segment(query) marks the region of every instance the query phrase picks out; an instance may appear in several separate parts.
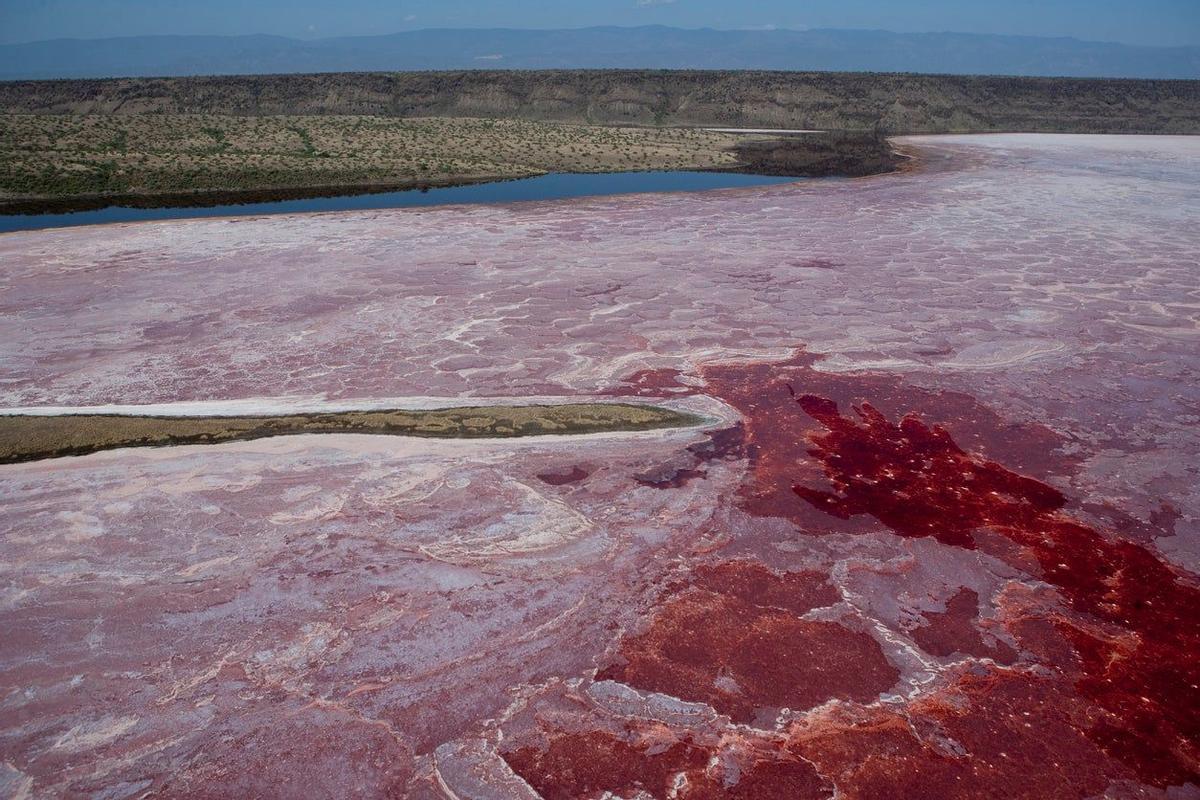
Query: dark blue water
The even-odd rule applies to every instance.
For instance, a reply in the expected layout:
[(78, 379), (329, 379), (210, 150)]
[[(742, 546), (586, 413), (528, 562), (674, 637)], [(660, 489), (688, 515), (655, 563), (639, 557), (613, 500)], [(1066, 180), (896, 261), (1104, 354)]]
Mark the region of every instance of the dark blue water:
[(767, 185), (791, 182), (796, 178), (728, 173), (675, 171), (671, 172), (632, 172), (601, 174), (553, 174), (531, 178), (464, 186), (304, 199), (197, 207), (143, 209), (118, 206), (81, 212), (30, 215), (0, 215), (0, 232), (119, 222), (225, 216), (394, 208), (474, 203), (500, 203), (633, 193), (702, 190)]

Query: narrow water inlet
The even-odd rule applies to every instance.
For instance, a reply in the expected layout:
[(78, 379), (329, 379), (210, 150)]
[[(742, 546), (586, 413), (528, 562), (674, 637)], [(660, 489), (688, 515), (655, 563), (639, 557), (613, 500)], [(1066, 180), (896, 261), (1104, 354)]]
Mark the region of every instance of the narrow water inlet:
[(773, 185), (801, 180), (788, 176), (747, 174), (734, 171), (643, 171), (604, 173), (552, 173), (534, 177), (480, 182), (454, 186), (384, 190), (349, 187), (307, 190), (303, 189), (199, 193), (173, 196), (109, 197), (78, 198), (8, 203), (9, 211), (0, 208), (0, 233), (88, 225), (181, 219), (406, 208), (469, 204), (496, 204), (659, 192), (688, 192)]

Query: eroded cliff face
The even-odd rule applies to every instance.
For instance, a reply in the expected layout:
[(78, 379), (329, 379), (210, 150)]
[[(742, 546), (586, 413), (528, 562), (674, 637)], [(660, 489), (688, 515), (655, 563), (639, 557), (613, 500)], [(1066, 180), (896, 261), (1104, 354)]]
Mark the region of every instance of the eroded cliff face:
[(1071, 79), (842, 73), (729, 72), (584, 70), (580, 71), (367, 73), (150, 79), (73, 80), (0, 83), (0, 110), (11, 113), (123, 113), (348, 114), (487, 116), (626, 124), (733, 125), (835, 129), (881, 129), (890, 133), (921, 133), (987, 131), (1194, 133), (1200, 131), (1200, 81)]

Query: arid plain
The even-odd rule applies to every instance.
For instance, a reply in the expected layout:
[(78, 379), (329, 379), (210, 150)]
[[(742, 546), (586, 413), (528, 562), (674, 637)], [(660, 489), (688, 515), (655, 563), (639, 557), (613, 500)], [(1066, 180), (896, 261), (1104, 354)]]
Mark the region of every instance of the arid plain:
[(0, 466), (0, 785), (17, 797), (604, 797), (815, 797), (1191, 798), (1200, 796), (1200, 238), (1200, 140), (1180, 136), (1037, 135), (914, 136), (897, 141), (919, 166), (903, 173), (741, 190), (523, 204), (115, 225), (0, 235), (0, 405), (9, 413), (211, 416), (546, 404), (647, 404), (680, 412), (685, 424), (651, 430), (455, 440), (335, 432), (99, 453)]

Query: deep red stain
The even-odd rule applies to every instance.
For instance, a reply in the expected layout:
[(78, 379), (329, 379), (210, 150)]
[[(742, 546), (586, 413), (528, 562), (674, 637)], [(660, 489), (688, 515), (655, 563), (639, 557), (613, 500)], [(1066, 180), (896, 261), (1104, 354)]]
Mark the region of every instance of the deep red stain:
[(1140, 544), (1110, 539), (1061, 512), (1065, 500), (1056, 489), (962, 450), (944, 429), (927, 426), (911, 413), (895, 424), (864, 403), (857, 421), (844, 417), (830, 400), (802, 395), (796, 402), (827, 431), (810, 437), (813, 447), (807, 452), (821, 462), (835, 492), (793, 487), (797, 494), (836, 517), (868, 513), (902, 536), (931, 536), (947, 544), (973, 546), (973, 532), (987, 526), (1029, 551), (1041, 567), (1041, 578), (1057, 587), (1069, 606), (1086, 617), (1077, 622), (1064, 620), (1058, 625), (1078, 651), (1084, 676), (1077, 682), (1078, 691), (1105, 712), (1091, 725), (1090, 734), (1107, 752), (1134, 768), (1143, 779), (1161, 785), (1179, 784), (1200, 775), (1200, 625), (1200, 591)]
[(665, 747), (639, 747), (602, 730), (554, 736), (546, 748), (525, 747), (503, 755), (514, 772), (528, 783), (546, 800), (574, 800), (597, 797), (608, 791), (622, 796), (642, 790), (657, 798), (665, 798), (679, 773), (700, 773), (709, 759), (709, 751), (688, 741), (677, 742)]
[(793, 758), (782, 757), (777, 759), (759, 761), (741, 772), (733, 785), (727, 785), (722, 777), (706, 776), (680, 796), (686, 800), (761, 800), (765, 798), (786, 798), (790, 800), (823, 800), (834, 797), (833, 791), (810, 763)]
[[(1037, 478), (1070, 472), (1075, 464), (1057, 453), (1060, 437), (1043, 427), (1009, 424), (968, 396), (916, 389), (895, 376), (827, 374), (811, 368), (818, 358), (801, 352), (785, 363), (714, 365), (701, 370), (707, 391), (742, 412), (748, 473), (738, 500), (744, 512), (793, 520), (799, 533), (821, 532), (820, 515), (856, 530), (856, 518), (874, 518), (902, 537), (931, 537), (949, 545), (973, 548), (984, 532), (1008, 542), (1012, 559), (1058, 590), (1066, 608), (1049, 624), (1074, 648), (1077, 665), (1049, 664), (1074, 678), (1076, 691), (1090, 713), (1075, 721), (1094, 744), (1132, 769), (1141, 780), (1163, 787), (1200, 779), (1200, 589), (1145, 547), (1087, 526), (1065, 512), (1066, 497)], [(702, 683), (714, 670), (727, 669), (737, 646), (758, 645), (733, 635), (735, 625), (762, 625), (765, 633), (782, 637), (779, 652), (806, 653), (805, 635), (821, 638), (819, 632), (794, 630), (751, 601), (696, 589), (688, 602), (674, 597), (629, 654), (642, 658), (612, 672), (646, 684), (681, 687), (745, 719), (751, 707), (785, 700), (754, 684), (768, 676), (748, 670), (741, 694), (727, 695)], [(687, 389), (678, 372), (637, 375), (635, 389), (642, 394), (674, 394)], [(700, 647), (678, 659), (669, 638), (698, 635), (719, 654), (706, 661)], [(938, 626), (961, 626), (961, 620), (938, 618), (926, 636), (931, 648), (951, 646), (938, 640)], [(834, 651), (853, 652), (853, 638), (827, 644)], [(698, 610), (703, 607), (717, 623), (712, 631), (702, 630), (711, 623)], [(839, 406), (854, 408), (855, 416), (842, 415)], [(960, 627), (953, 639), (972, 635)]]
[(750, 723), (762, 712), (771, 713), (780, 708), (807, 709), (834, 698), (869, 702), (893, 686), (899, 676), (873, 638), (832, 622), (802, 620), (799, 616), (811, 608), (837, 601), (838, 595), (818, 574), (793, 572), (779, 577), (754, 562), (740, 561), (697, 570), (695, 584), (674, 593), (657, 611), (647, 631), (622, 639), (619, 651), (621, 661), (600, 671), (596, 678), (620, 681), (643, 690), (660, 692), (689, 701), (706, 703), (736, 721)]
[(627, 797), (639, 792), (664, 800), (671, 797), (683, 800), (752, 800), (760, 798), (789, 798), (793, 800), (823, 800), (832, 796), (831, 789), (810, 764), (785, 751), (777, 742), (746, 741), (739, 751), (724, 753), (725, 758), (714, 758), (720, 751), (716, 744), (701, 745), (687, 736), (672, 742), (662, 730), (640, 731), (633, 727), (621, 736), (601, 730), (582, 732), (550, 731), (546, 747), (527, 746), (502, 754), (512, 770), (547, 800), (579, 800), (610, 795)]
[(642, 370), (633, 374), (616, 386), (600, 393), (617, 396), (665, 397), (675, 395), (686, 395), (696, 393), (696, 388), (682, 381), (683, 373), (676, 369), (664, 369), (660, 370)]
[(539, 473), (536, 477), (543, 482), (550, 485), (559, 486), (578, 482), (588, 477), (590, 473), (579, 466), (575, 464), (570, 471), (557, 473), (553, 472)]
[(745, 432), (744, 427), (740, 422), (727, 428), (707, 434), (704, 440), (687, 448), (687, 452), (693, 456), (698, 463), (708, 462), (720, 460), (740, 460), (745, 455)]
[(1086, 721), (1069, 694), (1069, 684), (1020, 672), (964, 675), (947, 689), (914, 701), (904, 713), (884, 707), (838, 710), (820, 721), (799, 723), (793, 731), (793, 752), (814, 762), (820, 772), (836, 782), (845, 800), (891, 800), (895, 798), (983, 798), (1022, 800), (1100, 797), (1113, 781), (1130, 777), (1080, 731)]
[(1060, 509), (1066, 501), (1060, 492), (1044, 484), (1010, 471), (993, 462), (975, 457), (959, 448), (944, 427), (926, 425), (914, 414), (906, 415), (896, 426), (867, 402), (855, 409), (862, 421), (844, 418), (833, 401), (805, 394), (796, 400), (803, 410), (827, 429), (826, 433), (809, 437), (814, 447), (807, 452), (821, 462), (835, 491), (826, 491), (797, 485), (792, 488), (797, 495), (828, 514), (844, 519), (864, 513), (874, 517), (902, 536), (931, 536), (947, 544), (974, 548), (973, 532), (983, 526), (1030, 525), (1038, 516)]
[(712, 592), (740, 599), (759, 607), (781, 609), (800, 615), (817, 608), (833, 605), (841, 599), (841, 595), (822, 573), (814, 571), (786, 572), (780, 575), (752, 560), (737, 560), (697, 566), (693, 571), (691, 577), (694, 585)]
[(702, 388), (687, 382), (678, 370), (641, 371), (612, 393), (659, 397), (701, 392), (723, 399), (741, 413), (745, 421), (739, 433), (741, 453), (749, 460), (750, 473), (740, 492), (740, 507), (752, 515), (790, 519), (811, 533), (820, 531), (830, 518), (796, 496), (791, 487), (798, 481), (797, 466), (806, 461), (810, 433), (817, 427), (813, 419), (797, 411), (795, 395), (808, 394), (845, 405), (869, 402), (884, 415), (903, 416), (914, 408), (935, 419), (968, 450), (1038, 478), (1073, 471), (1075, 463), (1060, 453), (1061, 437), (1044, 426), (1010, 423), (968, 395), (915, 388), (894, 375), (849, 375), (825, 373), (813, 368), (821, 357), (799, 350), (790, 360), (774, 363), (757, 362), (708, 365), (700, 370)]
[(1002, 664), (1011, 664), (1017, 660), (1017, 653), (1003, 641), (986, 642), (976, 624), (979, 600), (977, 592), (963, 587), (948, 601), (945, 612), (924, 614), (927, 624), (912, 631), (912, 638), (926, 653), (944, 657), (962, 654), (991, 658)]

